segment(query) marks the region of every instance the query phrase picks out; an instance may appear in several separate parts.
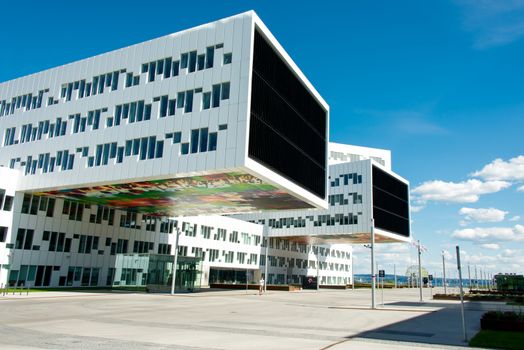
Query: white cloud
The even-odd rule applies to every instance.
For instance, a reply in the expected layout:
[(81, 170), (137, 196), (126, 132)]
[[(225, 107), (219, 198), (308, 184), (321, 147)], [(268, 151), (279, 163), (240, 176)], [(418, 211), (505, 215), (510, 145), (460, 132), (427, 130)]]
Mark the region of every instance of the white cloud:
[(472, 208), (464, 207), (459, 210), (459, 214), (464, 216), (466, 220), (480, 222), (498, 222), (503, 221), (505, 217), (508, 213), (507, 211), (503, 211), (495, 208)]
[(463, 23), (464, 29), (470, 32), (474, 35), (474, 48), (479, 49), (483, 49), (510, 44), (524, 37), (524, 0), (456, 0), (455, 2), (463, 9)]
[(514, 216), (508, 220), (513, 222), (515, 221), (519, 221), (520, 220), (520, 216), (516, 215), (517, 216)]
[(518, 186), (517, 191), (522, 192), (524, 192), (524, 185), (523, 185), (519, 187)]
[(486, 244), (481, 244), (481, 248), (482, 247), (486, 249), (494, 250), (498, 250), (500, 249), (500, 245), (496, 243), (484, 243)]
[[(493, 180), (510, 181), (520, 181), (524, 180), (524, 156), (521, 155), (517, 157), (511, 158), (508, 162), (501, 159), (497, 159), (486, 165), (479, 171), (473, 173), (473, 176), (484, 178), (482, 179), (493, 181)], [(520, 186), (518, 190), (521, 191), (524, 186)]]
[(426, 206), (422, 205), (410, 205), (410, 210), (412, 213), (416, 213), (421, 211)]
[(524, 226), (520, 225), (516, 225), (513, 227), (482, 227), (470, 228), (455, 230), (452, 235), (455, 238), (462, 240), (471, 241), (481, 243), (492, 243), (502, 241), (524, 241)]
[(416, 199), (422, 202), (435, 201), (461, 203), (473, 203), (478, 201), (480, 195), (498, 192), (510, 186), (511, 184), (505, 181), (489, 181), (485, 182), (475, 179), (470, 179), (459, 183), (440, 181), (442, 180), (436, 180), (425, 182), (413, 189), (412, 193), (415, 195)]

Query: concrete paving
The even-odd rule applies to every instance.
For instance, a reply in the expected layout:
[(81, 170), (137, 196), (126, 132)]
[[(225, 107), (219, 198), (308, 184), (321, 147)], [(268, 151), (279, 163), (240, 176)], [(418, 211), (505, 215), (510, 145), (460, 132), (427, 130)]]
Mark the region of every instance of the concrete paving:
[[(204, 291), (199, 293), (174, 295), (123, 293), (37, 292), (26, 295), (0, 296), (0, 310), (2, 317), (0, 332), (0, 349), (263, 349), (329, 349), (338, 350), (361, 349), (394, 349), (461, 348), (466, 345), (462, 336), (459, 302), (430, 301), (429, 291), (424, 291), (425, 303), (418, 303), (418, 290), (400, 289), (384, 291), (384, 306), (381, 305), (381, 293), (377, 294), (378, 310), (369, 310), (370, 290), (329, 290), (293, 292), (269, 292), (261, 297), (254, 291)], [(503, 303), (467, 303), (467, 330), (470, 337), (478, 331), (480, 315), (487, 310), (507, 308)]]

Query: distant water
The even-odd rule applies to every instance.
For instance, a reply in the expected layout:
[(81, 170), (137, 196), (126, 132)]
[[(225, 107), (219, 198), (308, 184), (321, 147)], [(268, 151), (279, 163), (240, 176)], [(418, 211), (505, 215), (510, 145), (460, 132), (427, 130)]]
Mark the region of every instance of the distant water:
[[(367, 274), (354, 274), (355, 282), (367, 283), (371, 283), (371, 275)], [(408, 276), (397, 275), (397, 285), (402, 285), (407, 286), (409, 282)], [(446, 278), (446, 283), (448, 287), (459, 287), (459, 280), (451, 278)], [(433, 286), (439, 287), (443, 286), (442, 282), (442, 278), (437, 278), (435, 277), (432, 282)], [(394, 275), (390, 274), (386, 274), (384, 281), (386, 283), (394, 283)], [(463, 286), (469, 288), (469, 281), (467, 278), (463, 280)], [(488, 281), (479, 279), (478, 282), (479, 285), (487, 285)], [(475, 287), (475, 280), (472, 279), (471, 282), (472, 286)]]

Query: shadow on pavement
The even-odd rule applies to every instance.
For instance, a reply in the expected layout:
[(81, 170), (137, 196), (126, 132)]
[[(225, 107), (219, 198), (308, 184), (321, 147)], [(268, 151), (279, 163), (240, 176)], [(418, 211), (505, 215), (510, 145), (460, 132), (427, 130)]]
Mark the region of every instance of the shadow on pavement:
[[(464, 339), (463, 334), (460, 304), (435, 303), (397, 302), (395, 303), (386, 304), (386, 309), (388, 306), (419, 307), (430, 307), (441, 308), (440, 310), (429, 312), (419, 316), (383, 327), (361, 333), (350, 338), (359, 338), (420, 343), (445, 345), (456, 346), (467, 346), (467, 342)], [(485, 310), (482, 305), (473, 307), (469, 303), (465, 303), (465, 307), (466, 331), (469, 338), (473, 337), (480, 329), (480, 318)]]

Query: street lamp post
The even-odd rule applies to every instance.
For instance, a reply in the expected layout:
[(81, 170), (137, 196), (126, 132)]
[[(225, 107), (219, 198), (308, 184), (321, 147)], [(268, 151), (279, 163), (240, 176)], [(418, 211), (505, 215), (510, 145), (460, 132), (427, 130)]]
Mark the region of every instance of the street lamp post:
[(268, 266), (269, 262), (268, 258), (269, 240), (269, 228), (268, 223), (265, 223), (264, 226), (263, 235), (265, 236), (266, 242), (265, 257), (264, 276), (264, 294), (267, 290), (268, 278)]
[(447, 294), (446, 278), (445, 261), (444, 250), (442, 250), (442, 255), (443, 273), (443, 278), (444, 294)]
[(371, 308), (374, 309), (376, 308), (375, 303), (375, 293), (376, 283), (375, 266), (375, 262), (374, 249), (375, 243), (374, 224), (374, 220), (372, 217), (371, 222), (371, 247), (370, 245), (371, 253), (371, 276), (372, 302)]
[(421, 258), (421, 249), (420, 240), (417, 241), (418, 258), (418, 262), (419, 278), (419, 290), (420, 302), (423, 302), (422, 285), (422, 277)]
[(171, 295), (174, 295), (175, 291), (176, 275), (177, 266), (178, 254), (178, 249), (179, 241), (180, 229), (177, 227), (175, 227), (176, 234), (175, 243), (174, 253), (173, 262), (173, 271), (172, 276), (171, 291)]

